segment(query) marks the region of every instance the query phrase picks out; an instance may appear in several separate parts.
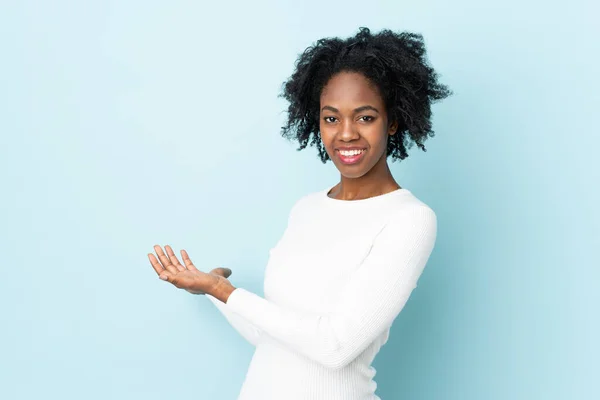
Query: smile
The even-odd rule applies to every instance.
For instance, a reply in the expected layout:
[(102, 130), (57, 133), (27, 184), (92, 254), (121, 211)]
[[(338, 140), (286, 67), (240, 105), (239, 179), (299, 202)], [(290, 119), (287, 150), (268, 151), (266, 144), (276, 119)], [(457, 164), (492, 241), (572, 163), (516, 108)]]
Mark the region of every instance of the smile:
[(358, 162), (362, 159), (365, 152), (366, 152), (366, 148), (361, 150), (353, 150), (349, 151), (339, 150), (337, 152), (338, 156), (342, 163), (347, 164), (354, 164)]

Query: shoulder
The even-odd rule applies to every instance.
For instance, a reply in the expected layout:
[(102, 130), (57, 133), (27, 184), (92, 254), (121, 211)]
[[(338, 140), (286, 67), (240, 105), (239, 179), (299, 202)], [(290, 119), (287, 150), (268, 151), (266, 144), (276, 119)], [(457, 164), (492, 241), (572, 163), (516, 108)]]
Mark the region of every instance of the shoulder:
[(410, 191), (407, 191), (404, 196), (399, 197), (392, 208), (391, 219), (417, 219), (415, 220), (424, 219), (436, 219), (437, 217), (435, 211), (426, 203)]
[(429, 253), (433, 248), (437, 239), (438, 229), (437, 217), (433, 209), (422, 203), (406, 207), (391, 216), (381, 232), (382, 240), (395, 240), (395, 243), (400, 243), (404, 246), (413, 250), (418, 249), (424, 253)]
[(409, 232), (414, 235), (422, 235), (434, 240), (437, 235), (437, 228), (438, 224), (436, 212), (427, 204), (409, 191), (408, 194), (402, 197), (398, 202), (394, 204), (390, 211), (383, 228), (384, 231), (399, 233), (400, 232)]
[(311, 192), (307, 194), (302, 195), (299, 199), (295, 201), (291, 208), (290, 213), (290, 217), (294, 214), (300, 214), (304, 212), (308, 212), (310, 210), (314, 210), (315, 207), (318, 207), (325, 193), (322, 189), (321, 191), (317, 191)]
[(425, 204), (417, 204), (404, 207), (391, 214), (389, 220), (389, 224), (393, 225), (398, 224), (405, 224), (409, 223), (418, 224), (424, 224), (433, 227), (437, 227), (437, 216), (433, 209)]

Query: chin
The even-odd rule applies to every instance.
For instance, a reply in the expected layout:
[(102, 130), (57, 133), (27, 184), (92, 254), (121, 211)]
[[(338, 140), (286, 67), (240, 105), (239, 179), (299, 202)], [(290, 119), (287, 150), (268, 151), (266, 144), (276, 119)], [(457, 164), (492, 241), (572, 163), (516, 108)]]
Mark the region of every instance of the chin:
[(366, 174), (369, 170), (364, 168), (356, 167), (346, 165), (342, 165), (340, 166), (336, 166), (338, 170), (343, 177), (351, 179), (355, 179), (360, 178)]
[(346, 174), (340, 171), (341, 174), (344, 178), (349, 179), (358, 179), (365, 175), (364, 173), (360, 174)]

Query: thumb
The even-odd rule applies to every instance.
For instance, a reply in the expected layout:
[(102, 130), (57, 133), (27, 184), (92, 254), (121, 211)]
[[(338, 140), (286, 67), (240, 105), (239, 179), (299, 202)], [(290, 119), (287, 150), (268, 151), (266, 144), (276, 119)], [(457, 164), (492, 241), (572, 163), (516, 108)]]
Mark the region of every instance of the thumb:
[(219, 267), (210, 271), (211, 274), (219, 275), (224, 277), (227, 278), (232, 274), (232, 273), (231, 269), (223, 267)]

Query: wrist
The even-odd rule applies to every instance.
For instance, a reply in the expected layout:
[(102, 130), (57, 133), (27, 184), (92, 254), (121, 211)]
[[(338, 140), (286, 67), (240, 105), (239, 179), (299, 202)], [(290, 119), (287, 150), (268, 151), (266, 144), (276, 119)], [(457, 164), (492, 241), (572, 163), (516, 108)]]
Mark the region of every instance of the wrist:
[(226, 303), (231, 293), (236, 289), (231, 283), (228, 279), (218, 275), (215, 275), (215, 283), (209, 293), (211, 295), (219, 300), (224, 303)]

